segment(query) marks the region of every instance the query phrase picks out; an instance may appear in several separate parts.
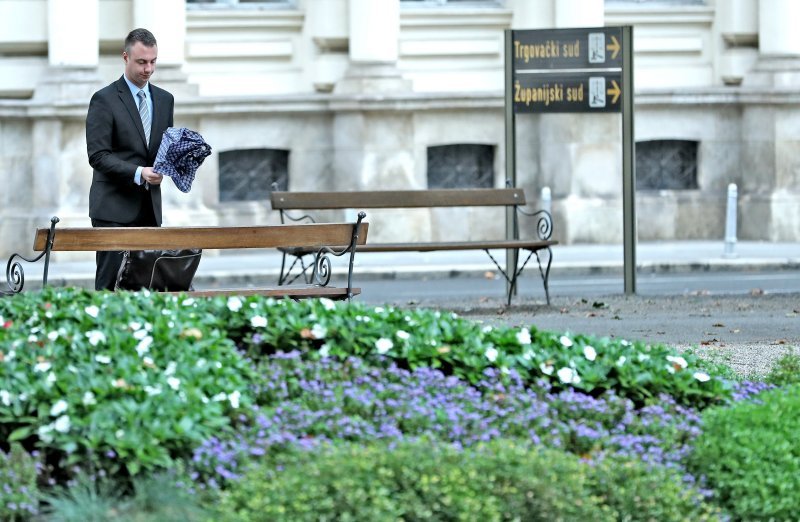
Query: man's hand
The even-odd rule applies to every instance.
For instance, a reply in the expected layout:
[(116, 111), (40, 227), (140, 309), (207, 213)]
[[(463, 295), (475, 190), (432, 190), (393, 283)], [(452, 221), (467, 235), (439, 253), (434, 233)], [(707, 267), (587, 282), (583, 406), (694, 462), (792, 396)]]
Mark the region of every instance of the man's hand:
[(148, 183), (152, 185), (160, 185), (163, 179), (163, 175), (158, 173), (154, 171), (152, 167), (144, 167), (141, 173), (141, 177)]

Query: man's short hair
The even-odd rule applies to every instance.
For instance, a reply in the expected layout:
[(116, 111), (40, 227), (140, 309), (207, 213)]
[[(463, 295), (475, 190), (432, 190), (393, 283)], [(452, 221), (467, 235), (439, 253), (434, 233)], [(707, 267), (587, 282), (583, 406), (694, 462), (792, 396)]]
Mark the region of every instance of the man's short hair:
[(126, 53), (130, 53), (131, 49), (136, 42), (140, 42), (147, 47), (152, 47), (157, 45), (157, 41), (152, 33), (146, 29), (142, 28), (138, 28), (131, 31), (126, 38), (124, 47)]

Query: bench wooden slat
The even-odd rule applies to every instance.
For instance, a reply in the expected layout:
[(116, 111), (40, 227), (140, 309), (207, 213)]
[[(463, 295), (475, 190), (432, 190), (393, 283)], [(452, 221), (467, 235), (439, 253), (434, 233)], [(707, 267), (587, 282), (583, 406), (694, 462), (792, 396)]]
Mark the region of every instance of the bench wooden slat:
[[(261, 295), (276, 297), (296, 298), (319, 297), (327, 297), (333, 299), (344, 299), (348, 298), (347, 288), (343, 287), (326, 287), (307, 285), (289, 285), (276, 287), (260, 288), (220, 289), (211, 289), (195, 290), (189, 293), (194, 296), (210, 297), (217, 296), (230, 296), (234, 295), (238, 296)], [(351, 288), (351, 292), (353, 296), (361, 294), (361, 288)]]
[(367, 245), (358, 249), (359, 252), (400, 252), (404, 251), (411, 252), (452, 251), (461, 250), (475, 250), (514, 249), (518, 248), (536, 250), (545, 248), (557, 244), (557, 241), (528, 240), (513, 240), (448, 242), (424, 243), (379, 243)]
[[(307, 224), (237, 227), (140, 227), (76, 228), (56, 229), (52, 251), (104, 251), (194, 248), (213, 249), (257, 248), (273, 248), (297, 246), (314, 247), (337, 245), (349, 245), (354, 224), (335, 223), (331, 224)], [(38, 228), (34, 242), (34, 251), (44, 251), (49, 228)], [(362, 223), (357, 244), (364, 245), (367, 239), (368, 223)]]
[(524, 189), (510, 188), (508, 189), (445, 189), (394, 191), (328, 192), (271, 192), (272, 209), (279, 210), (306, 209), (310, 210), (327, 209), (370, 208), (406, 208), (435, 207), (525, 205)]
[[(517, 240), (473, 241), (451, 242), (395, 243), (373, 243), (359, 247), (357, 252), (423, 252), (469, 250), (484, 250), (517, 249), (538, 250), (557, 245), (559, 241), (549, 240), (532, 240), (521, 239)], [(297, 256), (311, 254), (316, 250), (301, 247), (280, 249), (286, 253)]]

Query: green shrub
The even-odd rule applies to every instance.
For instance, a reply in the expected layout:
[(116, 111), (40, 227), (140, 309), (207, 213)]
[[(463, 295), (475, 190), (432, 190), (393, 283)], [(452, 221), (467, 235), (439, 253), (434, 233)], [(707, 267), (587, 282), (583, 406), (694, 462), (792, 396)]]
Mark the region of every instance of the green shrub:
[(488, 520), (700, 520), (712, 516), (712, 510), (700, 500), (696, 491), (684, 489), (678, 478), (664, 470), (622, 460), (609, 460), (596, 467), (580, 461), (577, 457), (556, 451), (530, 448), (505, 440), (462, 451), (450, 447), (423, 442), (405, 443), (393, 448), (382, 445), (335, 447), (322, 452), (300, 452), (283, 456), (255, 468), (223, 495), (220, 507), (233, 520)]
[(129, 476), (144, 470), (171, 469), (176, 458), (187, 458), (198, 444), (228, 426), (231, 418), (249, 404), (247, 391), (254, 375), (250, 364), (239, 352), (207, 308), (196, 307), (193, 299), (125, 293), (96, 293), (67, 289), (49, 289), (0, 300), (0, 359), (0, 440), (22, 441), (26, 447), (38, 446), (54, 477), (61, 481), (82, 470), (90, 474)]
[(797, 520), (800, 503), (800, 404), (800, 384), (760, 393), (757, 401), (739, 403), (733, 406), (707, 409), (703, 414), (704, 432), (695, 441), (695, 448), (689, 459), (688, 468), (698, 476), (705, 475), (709, 486), (715, 491), (716, 500), (738, 520)]
[(38, 512), (38, 497), (36, 460), (30, 455), (18, 444), (11, 444), (8, 454), (0, 450), (0, 520), (14, 521), (27, 519)]
[(176, 483), (176, 477), (170, 473), (163, 473), (150, 476), (139, 476), (133, 479), (133, 494), (125, 495), (114, 482), (93, 480), (85, 476), (81, 476), (68, 487), (62, 487), (45, 496), (46, 509), (42, 519), (47, 522), (105, 522), (109, 521), (130, 522), (188, 522), (204, 520), (211, 520), (210, 513), (201, 508), (197, 497), (192, 496)]
[(800, 383), (800, 356), (790, 351), (777, 360), (775, 364), (765, 378), (765, 382), (778, 386), (782, 386), (790, 384)]

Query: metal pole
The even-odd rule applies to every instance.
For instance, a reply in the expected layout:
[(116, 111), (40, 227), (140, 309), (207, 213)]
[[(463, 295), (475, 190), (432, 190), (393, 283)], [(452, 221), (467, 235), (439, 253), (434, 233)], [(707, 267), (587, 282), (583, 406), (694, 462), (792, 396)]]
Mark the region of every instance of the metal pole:
[(636, 244), (637, 240), (635, 202), (635, 152), (634, 129), (634, 100), (633, 65), (633, 26), (622, 26), (622, 49), (623, 57), (622, 80), (622, 143), (623, 189), (623, 231), (624, 253), (624, 291), (626, 295), (636, 294)]
[(736, 184), (732, 183), (728, 185), (727, 196), (726, 221), (725, 230), (725, 241), (723, 257), (731, 258), (736, 256), (734, 250), (737, 240), (737, 211), (738, 189)]
[[(513, 103), (513, 30), (507, 29), (505, 33), (505, 148), (506, 184), (513, 188), (517, 187), (516, 178), (515, 117)], [(516, 207), (506, 207), (506, 239), (518, 239), (518, 230), (515, 225)], [(517, 261), (517, 249), (506, 249), (506, 273), (510, 276), (516, 273)], [(510, 302), (511, 295), (517, 293), (516, 286), (506, 280), (506, 291)]]

